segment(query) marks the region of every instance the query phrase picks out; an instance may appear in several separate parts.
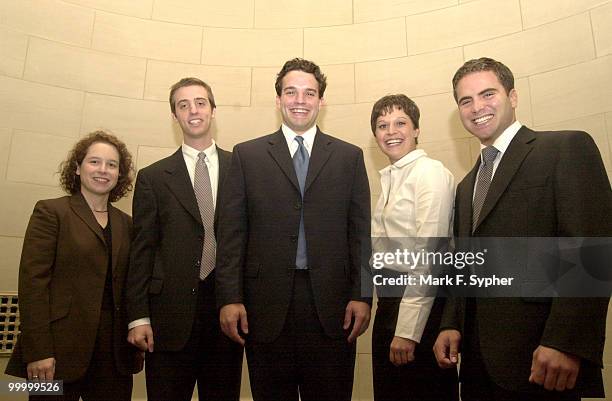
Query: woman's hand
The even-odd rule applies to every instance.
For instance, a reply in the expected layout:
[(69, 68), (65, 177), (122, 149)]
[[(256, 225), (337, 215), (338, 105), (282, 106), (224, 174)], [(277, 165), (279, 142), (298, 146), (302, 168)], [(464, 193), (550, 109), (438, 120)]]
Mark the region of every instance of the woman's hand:
[(27, 374), (29, 380), (35, 380), (48, 381), (53, 380), (54, 376), (56, 359), (52, 357), (28, 363), (27, 366)]

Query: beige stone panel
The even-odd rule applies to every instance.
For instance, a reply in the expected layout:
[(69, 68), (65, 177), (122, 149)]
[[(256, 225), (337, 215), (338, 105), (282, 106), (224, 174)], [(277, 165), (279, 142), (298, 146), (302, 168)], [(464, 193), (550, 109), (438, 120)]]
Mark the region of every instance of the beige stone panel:
[[(603, 357), (603, 361), (604, 365), (608, 365), (612, 365), (612, 342), (606, 341), (604, 349)], [(606, 333), (605, 338), (612, 338), (612, 325), (608, 323), (606, 326)], [(608, 313), (607, 322), (612, 322), (612, 305), (609, 304), (608, 309)], [(612, 385), (612, 377), (608, 377), (608, 379), (604, 379), (605, 384), (609, 384)], [(612, 366), (611, 366), (607, 369), (612, 369)], [(606, 386), (606, 388), (612, 388), (607, 386)]]
[(354, 19), (355, 23), (374, 21), (378, 21), (393, 18), (400, 16), (406, 16), (424, 13), (448, 7), (455, 6), (458, 0), (404, 0), (389, 2), (383, 2), (375, 0), (354, 0)]
[(59, 164), (65, 159), (69, 151), (75, 142), (75, 138), (16, 130), (12, 138), (7, 171), (7, 181), (19, 182), (42, 185), (54, 186), (58, 185), (59, 179), (57, 172)]
[(409, 55), (430, 52), (441, 49), (450, 48), (481, 41), (508, 34), (518, 32), (522, 29), (519, 0), (480, 0), (428, 13), (406, 17), (406, 26)]
[(413, 99), (419, 107), (421, 114), (419, 143), (424, 144), (430, 142), (442, 142), (460, 138), (470, 137), (470, 134), (464, 129), (459, 117), (456, 104), (451, 93), (442, 94), (420, 97)]
[(251, 106), (274, 107), (275, 105), (275, 100), (276, 96), (275, 85), (276, 76), (282, 66), (282, 65), (275, 67), (257, 67), (252, 69), (252, 79), (251, 102)]
[(594, 59), (595, 55), (591, 30), (591, 24), (588, 13), (583, 13), (572, 17), (514, 34), (487, 41), (465, 46), (464, 51), (466, 60), (487, 56), (504, 62), (512, 71), (515, 77), (523, 77)]
[(25, 79), (63, 87), (67, 87), (92, 92), (135, 98), (142, 98), (146, 68), (146, 59), (112, 54), (58, 43), (32, 37), (30, 41), (27, 61), (24, 74)]
[(0, 237), (0, 254), (3, 256), (0, 259), (0, 277), (2, 277), (0, 288), (1, 292), (10, 291), (12, 292), (17, 291), (18, 285), (19, 266), (23, 239), (18, 237)]
[(373, 400), (373, 383), (372, 379), (373, 375), (372, 370), (372, 355), (369, 353), (364, 354), (360, 353), (357, 356), (354, 382), (355, 382), (353, 395), (356, 396), (356, 400), (367, 401)]
[[(609, 156), (611, 165), (612, 163), (612, 112), (610, 113), (606, 113), (605, 118), (606, 116), (606, 122), (607, 134), (609, 146)], [(608, 169), (608, 176), (612, 182), (612, 170)]]
[(66, 2), (71, 3), (98, 10), (107, 11), (123, 15), (149, 19), (152, 13), (152, 8), (154, 0), (131, 0), (127, 1), (123, 0), (63, 0)]
[(440, 142), (433, 142), (421, 144), (418, 146), (426, 151), (429, 157), (441, 161), (444, 165), (453, 175), (455, 179), (456, 186), (470, 170), (473, 166), (475, 162), (475, 158), (471, 158), (470, 149), (471, 138), (463, 138)]
[(244, 106), (250, 106), (251, 80), (251, 69), (247, 67), (206, 66), (197, 64), (172, 63), (150, 60), (148, 61), (144, 95), (145, 99), (167, 101), (171, 86), (182, 78), (190, 76), (200, 78), (211, 86), (217, 106), (223, 105)]
[(81, 132), (86, 133), (98, 129), (108, 129), (128, 144), (166, 147), (174, 147), (180, 145), (183, 139), (179, 129), (173, 122), (168, 102), (145, 101), (93, 94), (86, 95)]
[(604, 112), (612, 111), (612, 98), (610, 94), (612, 90), (612, 56), (606, 56), (595, 60), (546, 73), (529, 77), (532, 99), (532, 106), (535, 125), (543, 125)]
[(44, 186), (20, 183), (6, 182), (0, 182), (0, 217), (0, 236), (23, 237), (35, 204), (39, 200), (59, 197), (64, 194), (59, 187)]
[(529, 126), (533, 126), (533, 120), (531, 100), (531, 96), (528, 78), (521, 78), (515, 80), (515, 88), (517, 92), (518, 98), (518, 104), (516, 110), (516, 115), (518, 120), (523, 124)]
[(285, 61), (295, 57), (300, 57), (303, 53), (303, 35), (301, 29), (273, 29), (267, 30), (245, 29), (204, 28), (204, 34), (202, 50), (202, 63), (213, 65), (248, 66), (258, 67), (282, 65)]
[(153, 9), (153, 19), (185, 24), (214, 27), (241, 28), (249, 28), (253, 26), (253, 7), (254, 0), (238, 1), (206, 0), (182, 0), (180, 3), (172, 0), (156, 0)]
[[(358, 337), (356, 349), (358, 354), (371, 354), (372, 350), (371, 344), (372, 332), (372, 327), (373, 319), (372, 319), (368, 328), (362, 335)], [(372, 313), (371, 317), (373, 318), (374, 316)]]
[(307, 2), (296, 0), (287, 0), (283, 1), (271, 0), (258, 0), (255, 2), (254, 19), (254, 24), (255, 28), (285, 28), (312, 27), (336, 25), (349, 24), (353, 23), (353, 4), (352, 0), (312, 0)]
[(402, 17), (385, 21), (317, 28), (304, 28), (304, 57), (320, 64), (336, 64), (369, 61), (406, 56), (407, 54), (405, 36), (405, 22)]
[(378, 197), (381, 192), (380, 176), (379, 171), (389, 165), (389, 160), (379, 148), (375, 145), (372, 147), (363, 148), (364, 159), (370, 187), (370, 191), (373, 198), (371, 206), (372, 206), (372, 210), (375, 208)]
[[(354, 103), (355, 99), (355, 92), (354, 69), (353, 64), (340, 64), (336, 65), (331, 65), (321, 66), (321, 70), (327, 76), (327, 88), (324, 95), (325, 104), (331, 105), (338, 104), (347, 104)], [(274, 105), (276, 96), (275, 85), (276, 76), (282, 66), (272, 67), (253, 68), (252, 79), (252, 105), (257, 106), (269, 106)]]
[(542, 125), (534, 128), (538, 130), (579, 130), (588, 132), (593, 138), (601, 154), (605, 166), (608, 173), (612, 171), (612, 160), (610, 152), (610, 145), (606, 127), (606, 119), (604, 114), (598, 114), (596, 115), (588, 116), (552, 124)]
[(89, 46), (92, 32), (95, 11), (56, 0), (39, 1), (35, 0), (22, 0), (18, 1), (0, 1), (0, 24), (32, 35), (39, 36), (52, 40), (76, 44), (82, 46)]
[(410, 97), (421, 96), (447, 92), (452, 88), (451, 79), (457, 69), (463, 62), (463, 53), (461, 47), (438, 52), (387, 60), (355, 64), (355, 82), (357, 102), (374, 101), (385, 95), (403, 93)]
[(10, 127), (69, 136), (78, 136), (84, 94), (79, 91), (61, 88), (0, 76), (0, 127)]
[(341, 105), (331, 105), (323, 107), (320, 112), (318, 120), (319, 126), (324, 132), (360, 147), (364, 148), (376, 146), (372, 134), (369, 121), (371, 111), (372, 103), (357, 103), (359, 104)]
[(547, 23), (573, 15), (578, 14), (608, 2), (605, 0), (557, 0), (553, 2), (538, 0), (521, 0), (521, 9), (523, 20), (524, 28), (528, 28)]
[(609, 54), (612, 54), (612, 28), (610, 24), (612, 20), (612, 2), (597, 9), (592, 10), (590, 14), (593, 28), (593, 32), (595, 40), (595, 45), (597, 53), (597, 56), (601, 56)]
[(6, 178), (6, 174), (9, 156), (10, 152), (10, 148), (12, 137), (12, 130), (8, 128), (0, 128), (0, 181), (4, 181)]
[(0, 59), (0, 74), (15, 77), (21, 77), (23, 72), (27, 50), (28, 42), (28, 38), (25, 34), (0, 26), (0, 53), (2, 56)]
[(281, 122), (280, 116), (274, 107), (238, 107), (222, 106), (217, 109), (216, 121), (215, 140), (220, 147), (226, 150), (231, 151), (234, 145), (275, 132), (279, 129)]
[(169, 156), (177, 151), (177, 147), (168, 147), (164, 148), (156, 147), (143, 146), (139, 146), (137, 151), (136, 164), (137, 169), (140, 170), (152, 164), (157, 161)]
[(92, 43), (93, 49), (132, 56), (189, 63), (199, 63), (202, 39), (202, 28), (141, 19), (102, 12), (97, 11)]

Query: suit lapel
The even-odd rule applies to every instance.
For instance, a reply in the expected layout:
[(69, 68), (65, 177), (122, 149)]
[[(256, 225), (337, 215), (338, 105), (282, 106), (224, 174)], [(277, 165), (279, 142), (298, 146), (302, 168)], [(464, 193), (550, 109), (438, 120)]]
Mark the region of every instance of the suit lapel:
[(70, 205), (75, 214), (90, 228), (102, 243), (106, 243), (105, 242), (101, 227), (96, 220), (90, 208), (80, 192), (75, 194), (70, 197)]
[(108, 208), (109, 212), (109, 217), (111, 226), (112, 244), (112, 271), (114, 272), (117, 265), (118, 256), (119, 252), (123, 239), (122, 237), (123, 233), (121, 222), (121, 218), (119, 210), (109, 204)]
[(179, 148), (170, 158), (168, 167), (165, 171), (166, 175), (165, 180), (168, 187), (180, 203), (196, 221), (202, 224), (201, 218), (197, 204), (197, 202), (185, 163), (181, 148)]
[(226, 177), (228, 172), (231, 165), (231, 153), (225, 151), (217, 147), (218, 161), (218, 167), (217, 196), (217, 203), (215, 209), (215, 214), (214, 218), (215, 226), (216, 227), (218, 221), (219, 207), (218, 201), (220, 198), (220, 192), (224, 184), (225, 177)]
[(329, 158), (332, 152), (330, 146), (333, 142), (331, 137), (322, 133), (317, 127), (317, 132), (312, 149), (308, 167), (308, 171), (305, 186), (304, 193), (306, 193), (309, 187), (314, 181)]
[(457, 193), (457, 198), (456, 203), (459, 205), (457, 221), (459, 222), (459, 227), (457, 236), (462, 237), (467, 237), (471, 235), (472, 229), (473, 199), (473, 195), (477, 173), (480, 165), (480, 156), (473, 168), (464, 179), (458, 188)]
[[(283, 172), (294, 186), (299, 193), (300, 191), (299, 184), (288, 147), (284, 136), (281, 129), (270, 137), (268, 151)], [(309, 166), (309, 170), (308, 175), (310, 175), (310, 163)]]
[(475, 231), (481, 223), (493, 209), (508, 186), (524, 160), (533, 147), (531, 143), (535, 138), (534, 132), (523, 126), (516, 134), (500, 161), (486, 196), (478, 221), (474, 230)]

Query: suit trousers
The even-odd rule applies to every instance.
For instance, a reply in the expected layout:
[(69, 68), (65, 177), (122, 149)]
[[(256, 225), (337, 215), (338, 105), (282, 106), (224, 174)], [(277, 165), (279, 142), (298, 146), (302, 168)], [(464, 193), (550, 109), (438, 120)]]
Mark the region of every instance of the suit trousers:
[[(480, 350), (476, 300), (468, 298), (466, 302), (466, 315), (460, 372), (461, 390), (461, 401), (468, 401), (580, 401), (580, 396), (574, 391), (557, 392), (545, 390), (541, 385), (532, 384), (533, 391), (528, 393), (512, 391), (511, 389), (505, 389), (497, 385), (487, 372), (485, 361)], [(525, 381), (528, 381), (529, 374), (526, 370)]]
[(131, 374), (123, 375), (119, 373), (116, 367), (113, 355), (112, 335), (113, 331), (113, 309), (101, 309), (100, 320), (96, 341), (90, 363), (84, 377), (74, 382), (63, 383), (63, 396), (39, 395), (33, 395), (29, 397), (29, 401), (78, 401), (80, 397), (85, 401), (131, 401), (133, 380)]
[(221, 332), (215, 300), (215, 277), (214, 270), (206, 279), (200, 282), (198, 293), (197, 310), (189, 340), (181, 351), (155, 351), (146, 355), (146, 372), (147, 399), (163, 401), (172, 400), (191, 400), (195, 385), (197, 381), (199, 401), (218, 401), (239, 400), (240, 391), (243, 351), (243, 347), (232, 341)]
[(252, 394), (255, 401), (297, 401), (299, 396), (302, 401), (329, 400), (338, 401), (351, 400), (356, 347), (347, 341), (348, 333), (342, 338), (331, 338), (323, 332), (314, 303), (309, 274), (308, 270), (296, 270), (295, 274), (292, 298), (282, 332), (272, 343), (261, 343), (247, 340), (246, 350)]
[(405, 365), (397, 367), (392, 364), (389, 359), (390, 345), (395, 335), (395, 331), (401, 298), (379, 298), (372, 334), (373, 384), (374, 401), (458, 401), (459, 393), (457, 373), (457, 369), (442, 369), (438, 367), (432, 349), (438, 333), (444, 301), (441, 297), (435, 300), (421, 340), (415, 347), (415, 360)]

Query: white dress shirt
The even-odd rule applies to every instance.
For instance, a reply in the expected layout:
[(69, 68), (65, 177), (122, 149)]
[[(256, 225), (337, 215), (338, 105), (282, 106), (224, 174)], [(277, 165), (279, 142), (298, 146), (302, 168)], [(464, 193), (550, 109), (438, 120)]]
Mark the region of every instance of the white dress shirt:
[[(294, 139), (297, 135), (293, 130), (284, 124), (282, 124), (281, 128), (289, 149), (291, 157), (293, 157), (299, 146), (298, 142)], [(308, 153), (309, 157), (312, 155), (312, 149), (315, 137), (317, 131), (317, 127), (318, 126), (314, 125), (301, 135), (304, 139), (304, 145)]]
[[(424, 150), (416, 149), (380, 171), (382, 191), (372, 216), (372, 238), (422, 238), (447, 237), (451, 236), (451, 226), (454, 196), (454, 177), (440, 162), (429, 158)], [(395, 335), (418, 342), (420, 341), (434, 301), (433, 297), (404, 295), (400, 304)], [(426, 275), (430, 267), (426, 265), (419, 265), (412, 272)], [(373, 252), (384, 252), (390, 249), (376, 249), (376, 240), (373, 240)], [(422, 249), (425, 245), (415, 243), (414, 251)]]
[[(205, 162), (208, 168), (212, 192), (213, 207), (216, 207), (216, 200), (218, 188), (219, 172), (218, 154), (215, 141), (213, 139), (212, 145), (203, 150), (206, 156)], [(181, 147), (183, 156), (185, 162), (192, 186), (194, 185), (195, 168), (198, 158), (199, 151), (192, 147), (183, 143)], [(128, 325), (128, 329), (147, 324), (150, 324), (150, 317), (146, 317), (132, 321)]]

